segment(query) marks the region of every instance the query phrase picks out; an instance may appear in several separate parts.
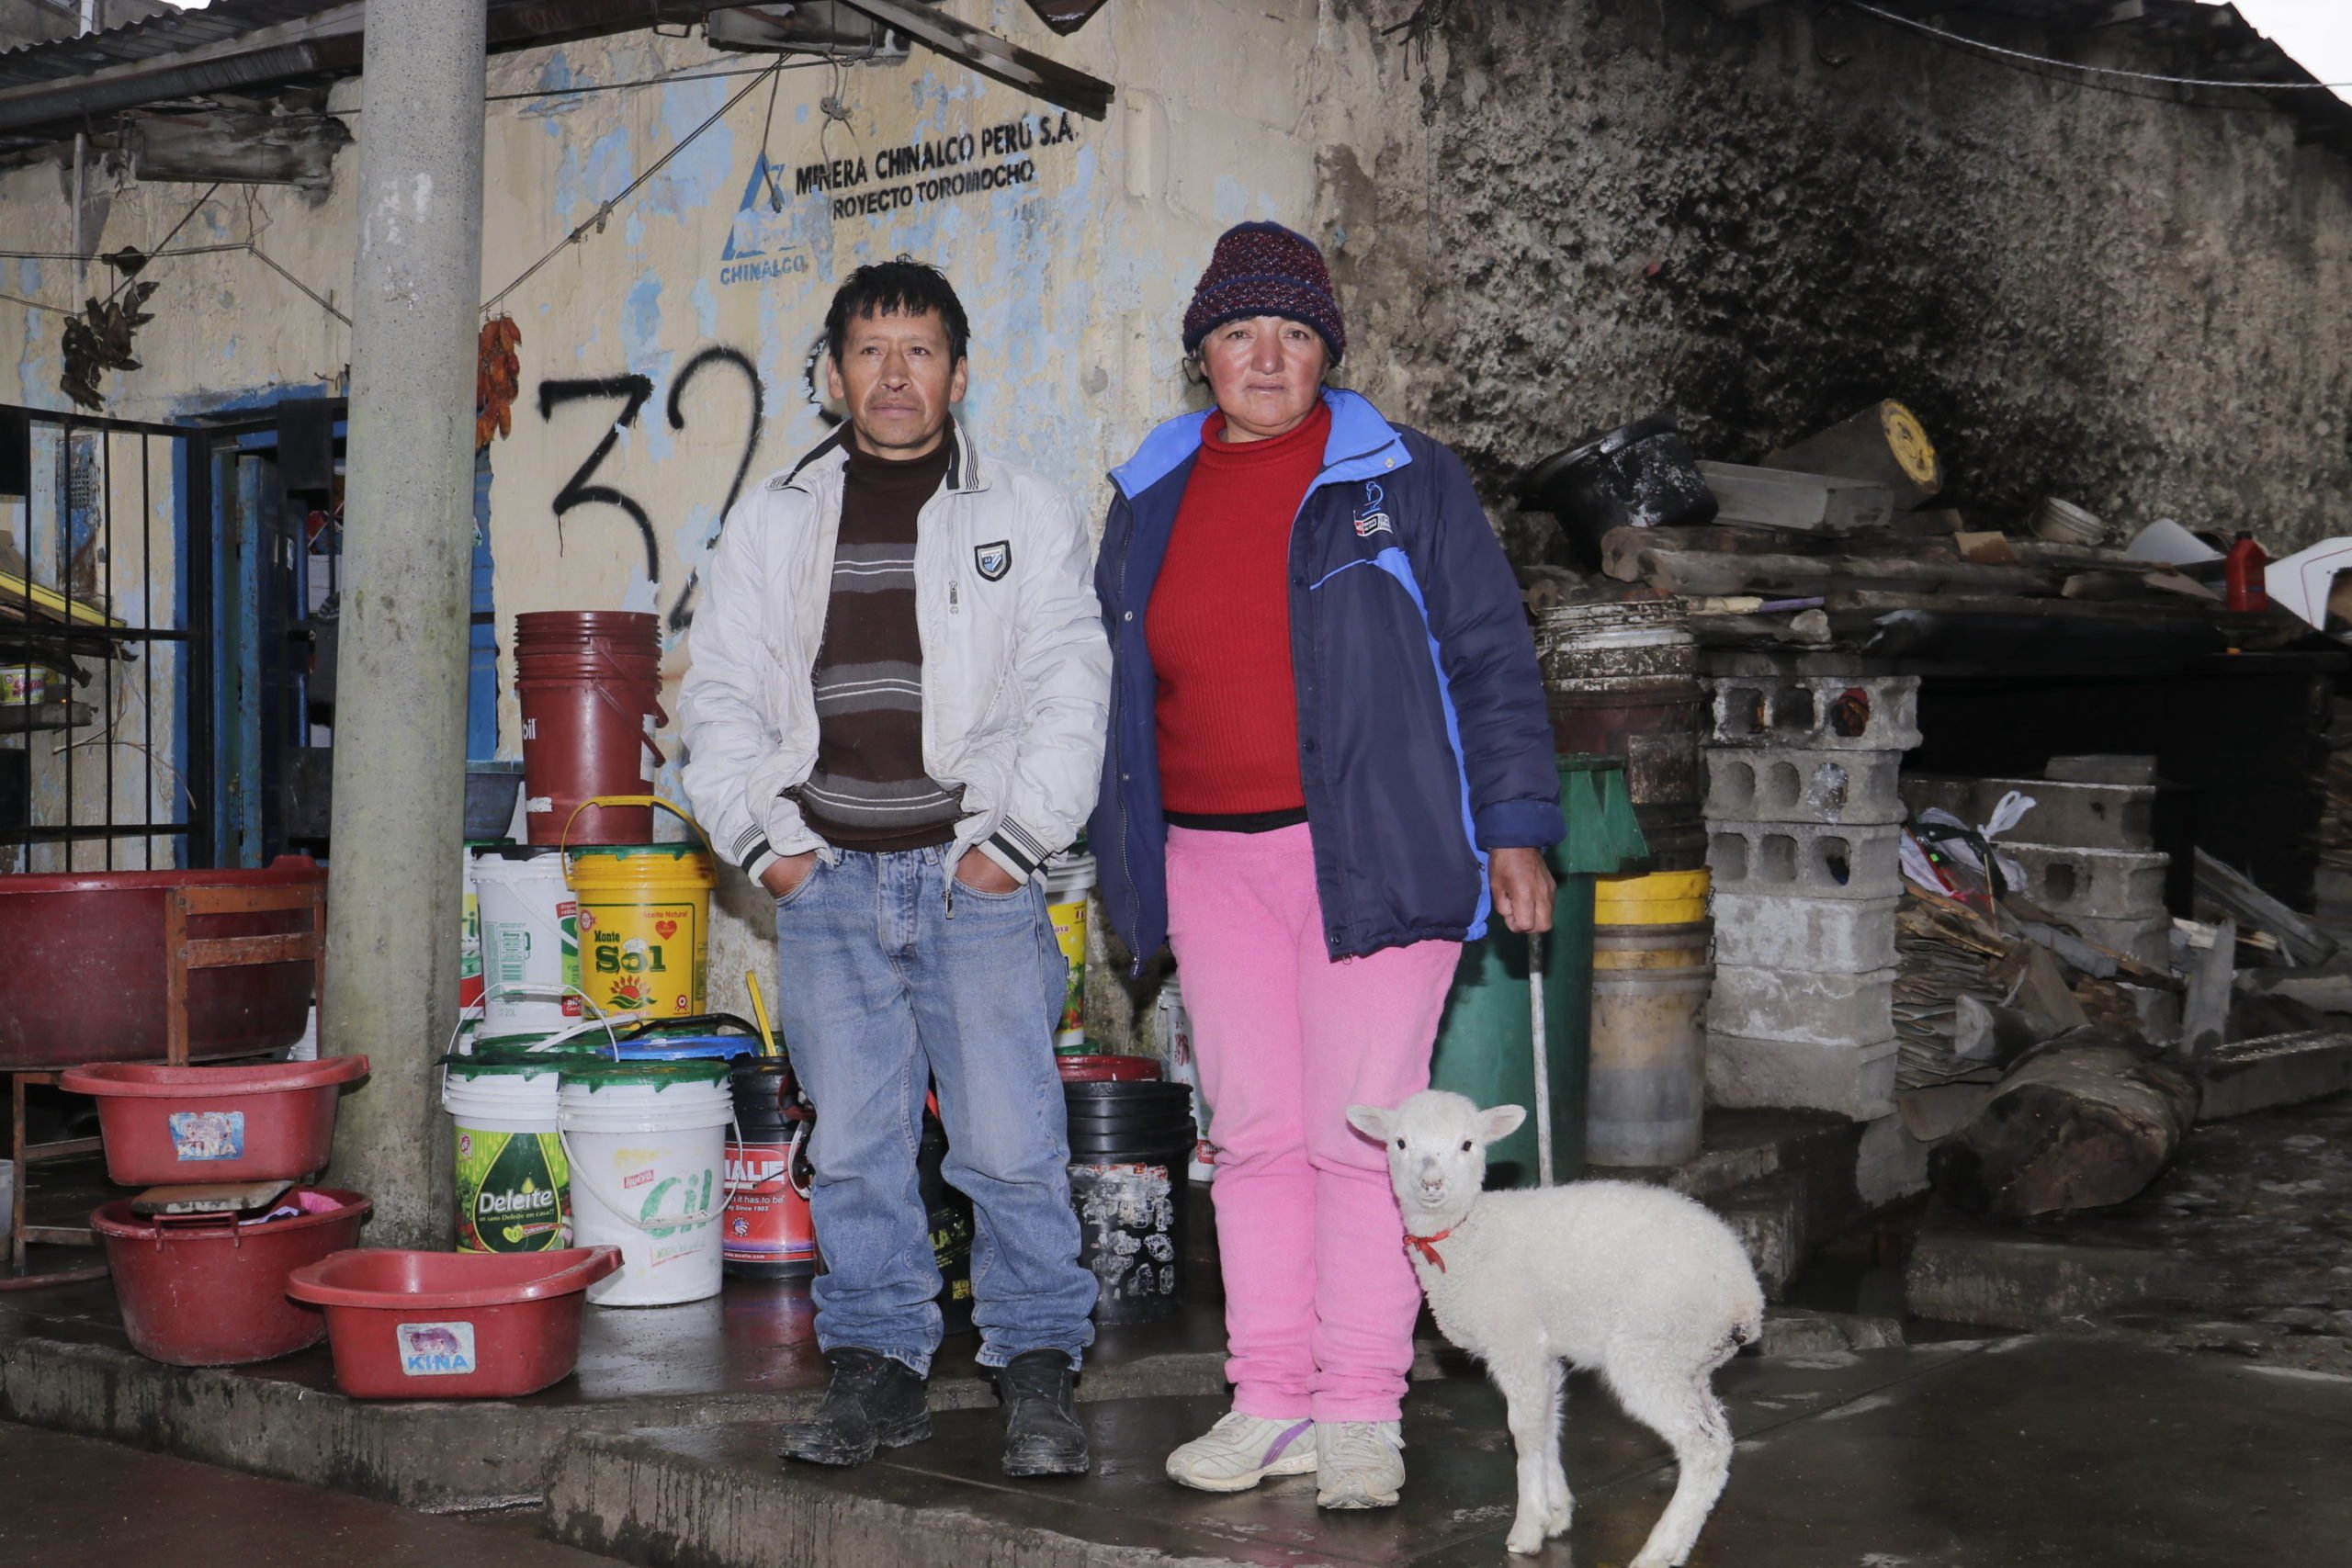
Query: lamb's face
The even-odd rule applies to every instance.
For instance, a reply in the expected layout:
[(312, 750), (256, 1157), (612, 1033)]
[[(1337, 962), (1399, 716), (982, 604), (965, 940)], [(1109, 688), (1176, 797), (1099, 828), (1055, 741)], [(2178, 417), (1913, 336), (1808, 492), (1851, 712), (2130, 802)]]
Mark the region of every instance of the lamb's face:
[(1407, 1220), (1458, 1213), (1466, 1209), (1482, 1187), (1486, 1165), (1485, 1146), (1516, 1130), (1525, 1116), (1521, 1107), (1506, 1106), (1482, 1111), (1465, 1096), (1431, 1089), (1414, 1096), (1394, 1110), (1365, 1106), (1350, 1107), (1349, 1120), (1359, 1131), (1384, 1143), (1393, 1185)]

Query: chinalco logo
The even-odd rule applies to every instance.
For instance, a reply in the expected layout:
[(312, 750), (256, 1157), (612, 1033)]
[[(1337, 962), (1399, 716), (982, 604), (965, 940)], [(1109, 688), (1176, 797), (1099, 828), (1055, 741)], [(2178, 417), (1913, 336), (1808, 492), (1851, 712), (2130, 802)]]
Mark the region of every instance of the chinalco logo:
[(789, 171), (771, 165), (763, 153), (757, 157), (723, 249), (718, 278), (721, 285), (763, 284), (779, 277), (803, 276), (812, 271), (807, 246), (794, 237), (793, 206), (787, 197), (781, 211), (773, 202), (790, 177)]

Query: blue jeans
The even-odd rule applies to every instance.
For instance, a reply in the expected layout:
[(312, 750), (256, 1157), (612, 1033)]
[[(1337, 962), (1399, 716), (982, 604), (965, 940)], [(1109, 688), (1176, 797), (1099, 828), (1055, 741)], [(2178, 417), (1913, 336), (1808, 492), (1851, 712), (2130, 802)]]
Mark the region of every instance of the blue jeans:
[(828, 1269), (813, 1282), (820, 1348), (865, 1347), (926, 1373), (941, 1337), (940, 1285), (916, 1172), (924, 1097), (934, 1083), (949, 1145), (944, 1174), (975, 1206), (972, 1281), (981, 1365), (1001, 1366), (1028, 1350), (1059, 1349), (1076, 1365), (1091, 1338), (1096, 1277), (1079, 1264), (1080, 1226), (1069, 1194), (1067, 1111), (1052, 1054), (1052, 1031), (1064, 999), (1067, 966), (1054, 941), (1039, 884), (998, 896), (955, 885), (945, 850), (821, 854), (806, 879), (776, 905), (778, 982), (775, 1009), (796, 1071), (819, 1111), (810, 1145), (814, 1230)]

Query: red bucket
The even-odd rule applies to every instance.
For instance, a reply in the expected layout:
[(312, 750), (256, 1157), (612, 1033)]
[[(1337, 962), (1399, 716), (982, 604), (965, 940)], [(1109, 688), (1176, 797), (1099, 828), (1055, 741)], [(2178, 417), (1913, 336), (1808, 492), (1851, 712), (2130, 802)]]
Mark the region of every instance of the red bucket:
[(663, 756), (652, 739), (655, 728), (669, 721), (660, 703), (662, 649), (658, 616), (642, 612), (565, 611), (526, 614), (516, 616), (516, 687), (523, 720), (526, 818), (532, 844), (632, 845), (653, 841), (652, 812), (646, 807), (596, 807), (580, 811), (582, 803), (600, 796), (648, 795)]
[(141, 1064), (101, 1064), (72, 1068), (60, 1076), (59, 1086), (68, 1092), (96, 1097), (110, 1180), (127, 1186), (184, 1185), (302, 1179), (326, 1168), (340, 1088), (368, 1074), (366, 1055), (344, 1055), (310, 1061), (246, 1066), (170, 1066)]
[(102, 1236), (127, 1335), (134, 1350), (149, 1359), (177, 1366), (234, 1365), (276, 1359), (311, 1346), (327, 1334), (327, 1321), (317, 1310), (286, 1299), (291, 1272), (355, 1245), (372, 1204), (356, 1190), (300, 1190), (288, 1198), (311, 1211), (295, 1217), (240, 1224), (229, 1216), (153, 1219), (133, 1215), (129, 1200), (106, 1204), (91, 1214), (91, 1228)]
[(539, 1391), (569, 1375), (576, 1363), (585, 1290), (620, 1267), (618, 1247), (594, 1247), (516, 1254), (448, 1253), (390, 1249), (346, 1250), (299, 1270), (288, 1284), (289, 1295), (324, 1309), (338, 1386), (350, 1397), (405, 1399), (474, 1397), (514, 1398)]

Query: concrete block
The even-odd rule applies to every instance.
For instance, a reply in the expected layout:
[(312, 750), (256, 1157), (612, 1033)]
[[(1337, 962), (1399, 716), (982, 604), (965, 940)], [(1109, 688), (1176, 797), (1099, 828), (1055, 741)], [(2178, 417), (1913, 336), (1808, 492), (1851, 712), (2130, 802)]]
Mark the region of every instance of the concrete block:
[(2045, 776), (2052, 781), (2134, 785), (2154, 785), (2157, 781), (2157, 759), (2152, 754), (2080, 754), (2051, 757), (2044, 768)]
[(2173, 927), (2170, 916), (2160, 912), (2151, 916), (2133, 919), (2109, 919), (2086, 915), (2070, 916), (2070, 921), (2086, 940), (2147, 965), (2166, 970), (2172, 967), (2171, 944)]
[(1882, 901), (1901, 896), (1898, 827), (1710, 820), (1708, 859), (1714, 892)]
[(2164, 1249), (2078, 1243), (2000, 1231), (1940, 1213), (1915, 1240), (1904, 1279), (1905, 1307), (1913, 1314), (1938, 1320), (2028, 1330), (2052, 1327), (2066, 1320), (2154, 1298), (2177, 1299), (2190, 1283), (2193, 1270), (2182, 1260)]
[(1707, 1047), (1707, 1095), (1710, 1105), (1730, 1109), (1773, 1107), (1828, 1111), (1868, 1122), (1892, 1114), (1898, 1043), (1892, 1039), (1865, 1046), (1832, 1045), (1748, 1038), (1710, 1032)]
[(1718, 963), (1818, 973), (1856, 974), (1889, 968), (1896, 964), (1895, 917), (1900, 898), (1865, 900), (1716, 892), (1713, 906)]
[(1710, 744), (1724, 746), (1876, 751), (1905, 751), (1921, 741), (1917, 724), (1917, 677), (1757, 676), (1720, 678), (1708, 682), (1713, 694)]
[(2133, 1003), (2143, 1036), (2153, 1044), (2170, 1045), (2180, 1040), (2183, 1024), (2182, 998), (2178, 993), (2156, 987), (2119, 981), (2119, 986)]
[(1745, 1038), (1794, 1042), (1853, 1048), (1894, 1038), (1892, 998), (1896, 971), (1891, 968), (1859, 974), (1821, 974), (1752, 966), (1718, 964), (1708, 1005), (1709, 1030)]
[(2270, 1036), (2230, 1043), (2197, 1059), (2194, 1066), (2200, 1082), (2199, 1121), (2210, 1122), (2324, 1098), (2352, 1089), (2352, 1032), (2322, 1031)]
[(2014, 789), (2036, 802), (2014, 831), (2029, 841), (2081, 848), (2145, 852), (2152, 843), (2156, 789), (2153, 786), (1992, 778), (1972, 778), (1905, 773), (1899, 784), (1900, 799), (1914, 812), (1939, 807), (1973, 826), (1988, 819), (1998, 800)]
[(2109, 921), (2144, 921), (2165, 913), (2164, 893), (2169, 857), (2162, 852), (2082, 849), (2005, 839), (1997, 841), (1997, 852), (2013, 859), (2026, 874), (2026, 886), (2018, 891), (2052, 913), (2073, 921), (2079, 916)]
[(1705, 750), (1708, 777), (1704, 813), (1708, 818), (1736, 820), (1875, 825), (1900, 823), (1905, 815), (1897, 786), (1901, 752), (1714, 747)]

